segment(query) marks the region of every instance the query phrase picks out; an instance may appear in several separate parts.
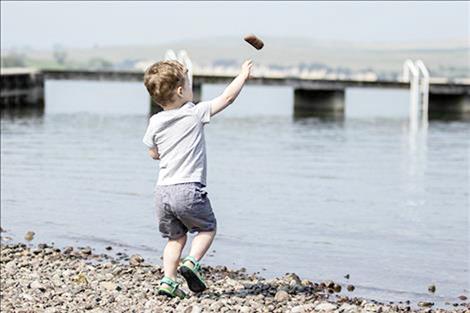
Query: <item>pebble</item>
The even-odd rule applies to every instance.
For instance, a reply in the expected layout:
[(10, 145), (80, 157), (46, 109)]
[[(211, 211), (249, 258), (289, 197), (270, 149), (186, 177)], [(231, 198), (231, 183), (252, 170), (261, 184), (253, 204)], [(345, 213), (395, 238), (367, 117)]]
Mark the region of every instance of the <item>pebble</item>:
[(341, 285), (337, 284), (335, 284), (333, 289), (335, 289), (333, 290), (337, 293), (340, 293), (342, 288)]
[[(136, 312), (143, 313), (166, 312), (201, 313), (205, 312), (246, 313), (256, 312), (269, 313), (365, 313), (369, 312), (384, 313), (441, 313), (446, 312), (463, 313), (468, 311), (468, 304), (456, 303), (446, 309), (434, 309), (432, 305), (410, 303), (384, 304), (378, 301), (328, 294), (336, 291), (340, 285), (332, 281), (318, 282), (306, 280), (293, 273), (270, 279), (265, 279), (253, 274), (249, 274), (244, 270), (229, 269), (224, 266), (203, 266), (203, 272), (210, 289), (200, 294), (193, 294), (188, 298), (183, 300), (166, 298), (157, 294), (157, 288), (163, 273), (161, 266), (150, 264), (142, 265), (143, 257), (136, 255), (131, 256), (128, 263), (110, 256), (102, 263), (88, 257), (93, 249), (68, 247), (61, 250), (42, 243), (36, 249), (23, 244), (5, 244), (0, 245), (2, 273), (0, 277), (2, 286), (1, 312), (40, 312), (55, 313), (68, 312), (72, 313), (91, 312), (95, 313), (118, 312)], [(182, 288), (189, 292), (186, 283), (182, 283)], [(347, 285), (346, 289), (350, 290), (353, 285)]]
[(431, 285), (428, 287), (428, 291), (432, 293), (435, 293), (436, 289), (436, 286), (435, 285)]
[(418, 303), (418, 306), (423, 307), (432, 307), (434, 304), (435, 303), (422, 301)]
[(468, 300), (466, 299), (468, 298), (464, 295), (460, 295), (458, 298), (462, 301)]
[(33, 289), (37, 289), (41, 291), (41, 292), (45, 292), (46, 290), (46, 289), (40, 282), (35, 280), (35, 281), (32, 282), (29, 286), (29, 287)]
[(327, 302), (323, 302), (315, 306), (315, 311), (322, 312), (331, 312), (337, 309), (337, 306), (338, 305)]
[(142, 258), (140, 255), (132, 255), (129, 260), (129, 264), (132, 266), (138, 266), (142, 263), (144, 262), (143, 256)]
[(355, 290), (355, 287), (352, 285), (348, 285), (347, 288), (348, 291), (351, 292)]
[(87, 247), (85, 248), (80, 249), (80, 253), (84, 255), (91, 255), (92, 251), (91, 248)]
[(34, 238), (35, 233), (33, 231), (29, 231), (25, 234), (24, 239), (28, 241), (32, 241)]

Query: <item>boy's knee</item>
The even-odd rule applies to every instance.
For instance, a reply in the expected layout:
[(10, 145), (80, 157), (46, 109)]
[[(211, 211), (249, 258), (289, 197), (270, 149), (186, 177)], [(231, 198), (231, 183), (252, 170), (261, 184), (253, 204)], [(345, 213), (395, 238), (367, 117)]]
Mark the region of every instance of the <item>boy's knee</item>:
[(170, 238), (168, 240), (169, 242), (174, 241), (172, 242), (177, 242), (184, 245), (186, 243), (187, 239), (187, 234), (184, 234), (178, 237)]

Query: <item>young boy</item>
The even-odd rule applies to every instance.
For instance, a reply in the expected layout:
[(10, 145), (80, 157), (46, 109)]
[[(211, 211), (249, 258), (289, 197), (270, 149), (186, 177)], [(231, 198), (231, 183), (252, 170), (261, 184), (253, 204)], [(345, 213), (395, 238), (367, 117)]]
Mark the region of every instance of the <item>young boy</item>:
[[(186, 294), (180, 289), (176, 279), (177, 270), (186, 280), (191, 291), (200, 292), (208, 288), (201, 274), (201, 266), (199, 262), (209, 248), (215, 236), (217, 223), (204, 187), (206, 186), (206, 155), (204, 133), (204, 125), (209, 123), (211, 117), (224, 109), (235, 100), (245, 83), (249, 79), (253, 61), (248, 60), (243, 63), (240, 74), (234, 79), (221, 95), (211, 100), (197, 104), (192, 103), (193, 96), (187, 69), (178, 61), (166, 61), (155, 63), (146, 70), (144, 77), (144, 83), (151, 97), (164, 110), (151, 117), (143, 141), (148, 147), (149, 156), (159, 161), (159, 175), (155, 191), (157, 213), (159, 221), (159, 230), (164, 238), (169, 238), (163, 253), (164, 278), (160, 282), (159, 294), (175, 297), (185, 298)], [(193, 240), (189, 254), (178, 268), (182, 251), (185, 245), (188, 231), (197, 233)]]

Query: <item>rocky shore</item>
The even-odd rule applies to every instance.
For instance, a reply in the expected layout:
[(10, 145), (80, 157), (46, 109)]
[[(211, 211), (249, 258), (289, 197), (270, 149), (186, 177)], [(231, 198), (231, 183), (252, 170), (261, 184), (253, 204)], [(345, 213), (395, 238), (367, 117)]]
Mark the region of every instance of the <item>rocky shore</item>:
[[(247, 274), (245, 270), (232, 270), (222, 266), (202, 268), (210, 288), (202, 294), (192, 294), (187, 300), (171, 299), (157, 295), (157, 287), (163, 275), (161, 267), (146, 263), (143, 258), (137, 255), (129, 256), (121, 253), (115, 258), (106, 254), (95, 254), (91, 248), (87, 247), (78, 248), (68, 247), (61, 249), (45, 244), (34, 245), (18, 244), (1, 244), (1, 293), (1, 312), (95, 312), (180, 312), (189, 313), (212, 312), (290, 312), (294, 313), (309, 312), (336, 312), (340, 313), (367, 312), (470, 312), (470, 304), (465, 297), (461, 296), (460, 302), (451, 304), (448, 308), (434, 308), (432, 303), (385, 303), (353, 297), (354, 285), (342, 286), (332, 281), (314, 282), (300, 278), (295, 274), (287, 274), (280, 278), (267, 279), (251, 274)], [(183, 288), (189, 292), (184, 284)]]

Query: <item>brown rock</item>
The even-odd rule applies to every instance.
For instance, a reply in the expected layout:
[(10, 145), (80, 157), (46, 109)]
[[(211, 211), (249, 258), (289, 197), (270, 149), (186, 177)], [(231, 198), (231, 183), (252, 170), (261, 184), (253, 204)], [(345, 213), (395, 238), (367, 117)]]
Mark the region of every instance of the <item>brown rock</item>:
[(24, 239), (28, 241), (32, 241), (34, 238), (35, 233), (32, 231), (28, 231), (25, 235)]
[(129, 264), (132, 266), (139, 266), (142, 262), (143, 264), (144, 260), (142, 256), (135, 254), (137, 255), (132, 255), (129, 260)]
[(428, 287), (428, 291), (432, 293), (434, 293), (436, 290), (436, 286), (435, 285), (431, 285)]
[(253, 34), (250, 34), (246, 36), (245, 35), (244, 40), (247, 42), (251, 45), (256, 49), (259, 50), (263, 48), (264, 46), (264, 45), (263, 41)]
[(435, 304), (434, 303), (422, 301), (418, 303), (418, 306), (423, 307), (431, 307)]
[(355, 287), (352, 285), (348, 285), (347, 288), (348, 291), (350, 292), (354, 291)]

